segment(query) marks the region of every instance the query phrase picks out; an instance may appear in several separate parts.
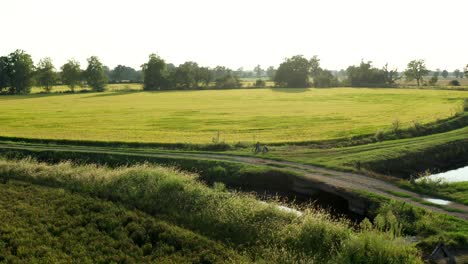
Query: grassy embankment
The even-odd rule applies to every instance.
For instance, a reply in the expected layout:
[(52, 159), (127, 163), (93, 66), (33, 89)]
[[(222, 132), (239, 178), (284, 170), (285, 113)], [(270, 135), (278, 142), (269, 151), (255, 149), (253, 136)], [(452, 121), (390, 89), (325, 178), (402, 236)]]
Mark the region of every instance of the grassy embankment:
[[(213, 190), (195, 180), (194, 176), (168, 169), (143, 165), (128, 168), (110, 169), (91, 165), (83, 166), (73, 166), (68, 163), (53, 165), (40, 164), (30, 161), (12, 161), (0, 160), (0, 178), (14, 180), (63, 189), (76, 193), (89, 195), (138, 209), (167, 222), (174, 224), (201, 234), (247, 255), (252, 261), (269, 262), (318, 261), (322, 263), (420, 263), (417, 251), (412, 245), (395, 236), (401, 233), (400, 227), (393, 222), (394, 217), (372, 226), (367, 220), (359, 231), (353, 230), (345, 220), (334, 220), (326, 213), (309, 209), (301, 216), (278, 209), (275, 205), (260, 203), (252, 196), (227, 192), (218, 183)], [(143, 247), (150, 242), (147, 231), (142, 227), (139, 234)]]
[(113, 203), (77, 193), (73, 193), (61, 188), (52, 188), (15, 181), (5, 184), (0, 184), (0, 220), (2, 224), (0, 228), (0, 262), (13, 263), (155, 263), (212, 263), (247, 262), (247, 259), (222, 244), (136, 210), (128, 209), (117, 203)]

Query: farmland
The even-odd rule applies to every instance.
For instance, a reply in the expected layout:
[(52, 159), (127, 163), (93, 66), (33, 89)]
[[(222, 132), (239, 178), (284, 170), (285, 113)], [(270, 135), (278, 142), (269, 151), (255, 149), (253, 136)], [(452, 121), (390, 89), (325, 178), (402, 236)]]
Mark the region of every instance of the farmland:
[(111, 91), (99, 94), (93, 93), (65, 94), (34, 94), (26, 96), (6, 96), (0, 98), (1, 136), (50, 139), (63, 139), (97, 141), (148, 142), (173, 143), (209, 143), (213, 141), (230, 143), (259, 141), (264, 142), (290, 142), (315, 141), (350, 137), (366, 134), (373, 134), (380, 130), (389, 130), (396, 119), (404, 128), (416, 122), (423, 124), (450, 117), (460, 111), (462, 102), (467, 94), (462, 91), (401, 89), (366, 89), (346, 88), (324, 89), (253, 89), (147, 92), (136, 92), (125, 90), (124, 84), (124, 91)]
[[(419, 263), (420, 255), (429, 253), (441, 239), (456, 252), (466, 254), (462, 249), (468, 245), (466, 184), (419, 186), (406, 181), (412, 176), (428, 169), (449, 169), (466, 164), (467, 138), (466, 91), (429, 89), (347, 88), (313, 89), (276, 88), (145, 92), (136, 85), (127, 86), (120, 84), (103, 93), (62, 93), (65, 87), (56, 87), (58, 93), (0, 97), (0, 137), (0, 179), (7, 183), (0, 186), (0, 192), (10, 197), (33, 193), (22, 202), (11, 204), (4, 200), (5, 213), (14, 212), (27, 207), (29, 211), (63, 210), (63, 199), (69, 199), (80, 219), (92, 216), (98, 220), (80, 230), (84, 238), (101, 236), (102, 243), (95, 245), (103, 252), (116, 249), (115, 254), (101, 254), (100, 259), (122, 258), (141, 261), (172, 260), (191, 262), (210, 257), (212, 262), (293, 262), (297, 260), (349, 263), (379, 262), (377, 255), (405, 263)], [(250, 189), (273, 192), (294, 190), (291, 180), (305, 179), (312, 189), (318, 183), (333, 186), (347, 214), (355, 201), (366, 200), (361, 216), (373, 219), (374, 225), (364, 221), (358, 227), (342, 215), (304, 204), (299, 207), (305, 213), (301, 218), (277, 209), (278, 200), (258, 203), (259, 198), (242, 192)], [(9, 214), (7, 232), (18, 231), (28, 235), (28, 241), (11, 235), (12, 242), (34, 261), (58, 257), (86, 260), (87, 247), (83, 247), (80, 255), (69, 256), (67, 248), (57, 251), (54, 245), (75, 231), (73, 226), (81, 223), (73, 220), (68, 226), (59, 226), (62, 237), (46, 240), (51, 253), (44, 256), (31, 241), (37, 240), (38, 231), (29, 229), (18, 214)], [(41, 219), (40, 228), (51, 229), (58, 215), (37, 213)], [(425, 202), (424, 195), (449, 199), (453, 203), (444, 207)], [(270, 151), (264, 154), (252, 154), (251, 147), (256, 140), (268, 144)], [(107, 222), (101, 219), (115, 216), (120, 234), (106, 232)], [(194, 148), (164, 143), (189, 143), (195, 146), (213, 146), (226, 142), (226, 149)], [(17, 254), (8, 243), (0, 256), (15, 261)], [(127, 215), (137, 220), (138, 234), (125, 226)], [(164, 230), (165, 236), (155, 243), (151, 237), (152, 229)], [(33, 197), (53, 200), (48, 208), (33, 202)], [(319, 237), (327, 248), (310, 248)], [(86, 211), (84, 204), (102, 208), (98, 213)], [(117, 234), (134, 253), (127, 252), (116, 239)], [(417, 243), (404, 242), (406, 236), (417, 236)], [(175, 166), (182, 171), (149, 165)], [(81, 242), (69, 239), (70, 247)], [(179, 252), (181, 243), (189, 250)], [(38, 163), (28, 157), (47, 162)], [(26, 252), (27, 245), (34, 250)], [(129, 164), (133, 167), (118, 167)]]

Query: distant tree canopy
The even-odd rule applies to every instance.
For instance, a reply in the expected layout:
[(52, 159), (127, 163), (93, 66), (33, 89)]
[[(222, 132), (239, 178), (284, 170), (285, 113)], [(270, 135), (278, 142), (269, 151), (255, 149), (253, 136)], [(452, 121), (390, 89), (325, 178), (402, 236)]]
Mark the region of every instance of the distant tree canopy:
[(266, 71), (267, 76), (271, 79), (269, 80), (274, 80), (275, 74), (276, 74), (276, 70), (273, 66), (269, 66)]
[(17, 50), (7, 56), (0, 57), (0, 92), (6, 91), (11, 94), (24, 94), (29, 93), (33, 82), (34, 70), (34, 65), (31, 56), (24, 51), (20, 50)]
[[(309, 87), (313, 83), (314, 87), (330, 87), (338, 85), (338, 79), (334, 76), (332, 72), (321, 68), (320, 65), (320, 61), (316, 55), (309, 60), (308, 60), (301, 55), (297, 55), (286, 59), (279, 67), (275, 74), (274, 80), (277, 86), (294, 87), (300, 88)], [(309, 82), (312, 78), (313, 82)]]
[(110, 80), (113, 82), (119, 83), (124, 81), (129, 82), (141, 82), (142, 80), (142, 73), (130, 67), (122, 65), (118, 65), (111, 71), (110, 72)]
[(276, 72), (274, 80), (277, 86), (293, 87), (298, 88), (302, 88), (309, 87), (309, 78), (310, 64), (308, 60), (301, 55), (297, 55), (287, 59), (282, 63), (280, 65)]
[(80, 68), (80, 63), (75, 60), (71, 59), (61, 67), (61, 71), (62, 71), (61, 75), (62, 83), (70, 87), (71, 90), (74, 91), (75, 86), (79, 84), (82, 78), (82, 72)]
[(43, 87), (45, 87), (44, 88), (46, 92), (50, 92), (52, 88), (52, 87), (56, 82), (58, 78), (56, 71), (51, 59), (47, 57), (41, 60), (40, 60), (36, 68), (35, 76), (36, 78), (37, 84)]
[[(29, 93), (34, 82), (43, 87), (47, 91), (51, 91), (53, 85), (59, 80), (73, 91), (76, 86), (88, 84), (94, 91), (103, 91), (108, 81), (113, 83), (130, 82), (143, 82), (144, 90), (197, 89), (204, 87), (229, 88), (243, 87), (240, 78), (258, 78), (252, 87), (265, 87), (266, 83), (262, 78), (268, 76), (278, 87), (303, 88), (312, 86), (317, 87), (335, 87), (341, 85), (355, 87), (394, 87), (398, 85), (397, 81), (403, 76), (409, 81), (416, 80), (418, 87), (424, 81), (423, 77), (427, 76), (429, 72), (426, 67), (424, 60), (412, 60), (402, 75), (395, 69), (389, 69), (387, 64), (382, 68), (375, 68), (370, 61), (366, 62), (362, 61), (359, 65), (349, 66), (346, 70), (334, 71), (323, 69), (320, 65), (320, 60), (316, 55), (309, 59), (301, 55), (293, 56), (284, 60), (276, 70), (272, 65), (265, 70), (259, 65), (250, 70), (245, 70), (241, 67), (234, 71), (224, 66), (217, 66), (213, 68), (203, 67), (192, 61), (188, 61), (177, 66), (167, 62), (156, 54), (151, 54), (147, 62), (141, 66), (141, 71), (136, 70), (131, 67), (119, 64), (112, 70), (101, 63), (97, 57), (93, 56), (89, 58), (86, 70), (82, 71), (78, 62), (74, 60), (70, 60), (61, 67), (61, 71), (57, 73), (50, 57), (39, 61), (35, 68), (30, 55), (20, 49), (8, 55), (0, 57), (0, 93), (20, 94)], [(436, 84), (440, 75), (446, 79), (449, 75), (449, 71), (437, 69), (437, 71), (431, 72), (432, 78), (428, 81), (432, 85)], [(468, 64), (461, 72), (458, 68), (452, 74), (456, 78), (468, 77)]]
[(468, 77), (468, 64), (467, 64), (464, 69), (464, 74), (467, 79)]
[(254, 71), (256, 75), (257, 78), (261, 78), (263, 76), (264, 72), (264, 70), (260, 67), (262, 66), (258, 65), (254, 68)]
[(142, 69), (144, 81), (144, 90), (161, 90), (169, 88), (169, 81), (168, 77), (169, 73), (166, 67), (165, 61), (156, 54), (150, 54), (148, 62), (142, 65)]
[(417, 81), (417, 85), (420, 86), (424, 76), (429, 73), (429, 71), (426, 67), (425, 62), (424, 60), (414, 60), (410, 62), (409, 62), (407, 66), (407, 68), (404, 73), (405, 76), (408, 81), (416, 80)]
[(85, 73), (87, 84), (95, 91), (100, 92), (104, 91), (105, 87), (107, 83), (107, 77), (105, 73), (103, 64), (99, 61), (98, 57), (94, 56), (91, 57), (87, 59), (88, 63), (87, 69), (86, 69)]
[(197, 63), (188, 61), (182, 64), (177, 67), (171, 76), (172, 86), (176, 88), (189, 89), (198, 88), (199, 86), (200, 77), (199, 72), (200, 68)]
[(443, 70), (442, 72), (442, 76), (443, 78), (447, 78), (449, 74), (447, 70)]
[(362, 61), (359, 66), (352, 66), (348, 67), (346, 71), (347, 75), (347, 81), (350, 86), (355, 87), (389, 87), (394, 86), (396, 81), (399, 77), (396, 69), (392, 70), (388, 70), (388, 65), (385, 65), (383, 69), (373, 67), (371, 61), (366, 62)]

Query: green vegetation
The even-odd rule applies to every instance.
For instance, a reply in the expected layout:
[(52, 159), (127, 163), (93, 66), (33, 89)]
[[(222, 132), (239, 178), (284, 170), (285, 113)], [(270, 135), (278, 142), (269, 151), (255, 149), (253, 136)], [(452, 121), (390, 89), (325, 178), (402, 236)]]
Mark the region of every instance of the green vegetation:
[(37, 95), (0, 97), (0, 114), (2, 121), (0, 135), (29, 138), (86, 140), (94, 141), (154, 142), (171, 143), (211, 143), (218, 132), (220, 141), (233, 144), (239, 142), (295, 142), (345, 138), (367, 134), (374, 134), (380, 129), (385, 130), (390, 129), (395, 118), (399, 120), (403, 129), (413, 126), (413, 121), (424, 124), (452, 116), (460, 111), (461, 103), (466, 96), (464, 92), (433, 90), (427, 91), (395, 89), (363, 89), (341, 88), (339, 89), (256, 89), (252, 90), (147, 92), (130, 93), (77, 94), (60, 96), (48, 95)]
[(234, 263), (247, 262), (246, 259), (221, 244), (169, 223), (162, 221), (136, 210), (130, 210), (116, 203), (108, 202), (62, 189), (38, 186), (15, 181), (5, 184), (0, 184), (0, 220), (2, 224), (0, 228), (0, 262), (13, 263), (55, 263), (59, 262), (100, 263)]
[[(420, 263), (419, 256), (414, 246), (400, 238), (393, 232), (387, 232), (378, 227), (367, 226), (355, 232), (346, 221), (333, 219), (323, 212), (308, 208), (302, 216), (280, 210), (273, 203), (259, 203), (254, 197), (237, 193), (226, 192), (220, 185), (212, 189), (196, 181), (195, 176), (168, 169), (146, 165), (113, 169), (91, 165), (81, 166), (74, 166), (69, 163), (49, 165), (28, 160), (0, 160), (0, 178), (10, 181), (17, 180), (50, 187), (60, 188), (77, 193), (89, 195), (139, 209), (163, 220), (186, 228), (218, 241), (240, 252), (245, 252), (253, 261), (279, 262), (286, 263), (298, 261), (318, 261), (322, 263)], [(139, 244), (146, 245), (146, 239)], [(195, 251), (192, 255), (199, 256)]]

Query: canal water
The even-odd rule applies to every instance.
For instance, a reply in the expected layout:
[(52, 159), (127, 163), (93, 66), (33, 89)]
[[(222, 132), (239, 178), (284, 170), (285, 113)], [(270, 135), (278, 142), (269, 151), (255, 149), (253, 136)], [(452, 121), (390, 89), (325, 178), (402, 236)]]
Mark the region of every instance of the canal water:
[(436, 181), (440, 180), (443, 182), (449, 183), (462, 182), (468, 181), (468, 166), (461, 168), (458, 169), (432, 175), (421, 178), (423, 179), (427, 179)]

